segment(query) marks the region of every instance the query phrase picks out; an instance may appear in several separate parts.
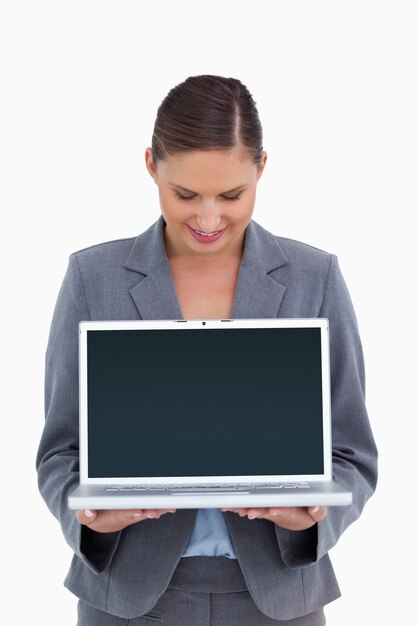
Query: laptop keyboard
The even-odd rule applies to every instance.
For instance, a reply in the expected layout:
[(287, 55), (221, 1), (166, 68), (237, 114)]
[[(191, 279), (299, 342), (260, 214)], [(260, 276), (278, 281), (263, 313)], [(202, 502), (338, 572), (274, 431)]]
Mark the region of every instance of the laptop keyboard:
[(197, 490), (200, 492), (206, 490), (210, 491), (215, 490), (221, 490), (236, 491), (256, 489), (306, 489), (311, 488), (311, 485), (305, 482), (293, 482), (289, 483), (247, 483), (237, 486), (229, 484), (215, 483), (206, 483), (201, 485), (189, 484), (159, 485), (147, 484), (149, 485), (113, 485), (106, 488), (105, 491), (116, 492), (140, 492), (163, 491), (170, 491), (179, 489), (184, 490)]

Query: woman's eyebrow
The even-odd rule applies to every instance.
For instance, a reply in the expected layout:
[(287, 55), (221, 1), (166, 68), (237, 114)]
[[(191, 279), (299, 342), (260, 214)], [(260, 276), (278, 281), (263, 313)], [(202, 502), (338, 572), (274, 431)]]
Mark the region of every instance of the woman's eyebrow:
[[(227, 191), (223, 192), (219, 195), (223, 195), (235, 192), (239, 190), (242, 190), (248, 186), (247, 184), (243, 184)], [(169, 185), (176, 188), (177, 189), (186, 192), (195, 194), (196, 192), (177, 184), (169, 182)]]

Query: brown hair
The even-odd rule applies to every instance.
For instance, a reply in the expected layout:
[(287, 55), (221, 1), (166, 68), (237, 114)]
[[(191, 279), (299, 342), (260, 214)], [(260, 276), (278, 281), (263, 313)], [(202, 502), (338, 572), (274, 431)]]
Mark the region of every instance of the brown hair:
[(212, 75), (201, 75), (190, 77), (170, 90), (158, 108), (152, 139), (153, 160), (156, 167), (158, 160), (162, 160), (175, 153), (196, 150), (225, 149), (240, 148), (244, 158), (250, 158), (257, 166), (261, 163), (263, 147), (262, 142), (262, 128), (255, 102), (247, 88), (238, 79)]

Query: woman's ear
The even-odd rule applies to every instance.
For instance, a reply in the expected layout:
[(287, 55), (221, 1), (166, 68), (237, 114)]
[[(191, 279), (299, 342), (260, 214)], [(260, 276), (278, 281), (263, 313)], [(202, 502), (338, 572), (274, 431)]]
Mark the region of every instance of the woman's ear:
[(262, 174), (266, 164), (267, 159), (267, 155), (266, 151), (263, 151), (262, 155), (262, 159), (260, 164), (258, 165), (257, 180), (259, 180)]
[(145, 161), (147, 169), (149, 173), (156, 183), (156, 168), (153, 159), (153, 153), (152, 148), (148, 147), (145, 151)]

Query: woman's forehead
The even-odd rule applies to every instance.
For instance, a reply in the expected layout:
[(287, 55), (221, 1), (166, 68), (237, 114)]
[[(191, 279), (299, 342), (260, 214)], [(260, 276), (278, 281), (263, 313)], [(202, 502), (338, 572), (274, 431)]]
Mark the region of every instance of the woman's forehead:
[(194, 151), (178, 153), (170, 156), (158, 163), (158, 168), (167, 182), (176, 184), (186, 189), (193, 189), (189, 185), (194, 185), (198, 182), (209, 179), (228, 185), (227, 189), (233, 189), (248, 183), (248, 178), (251, 179), (256, 171), (256, 164), (249, 158), (242, 160), (241, 153), (235, 150), (212, 150), (208, 151)]

